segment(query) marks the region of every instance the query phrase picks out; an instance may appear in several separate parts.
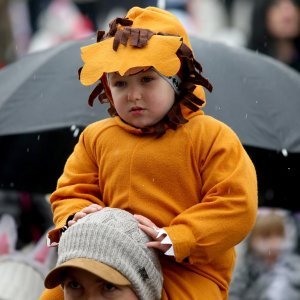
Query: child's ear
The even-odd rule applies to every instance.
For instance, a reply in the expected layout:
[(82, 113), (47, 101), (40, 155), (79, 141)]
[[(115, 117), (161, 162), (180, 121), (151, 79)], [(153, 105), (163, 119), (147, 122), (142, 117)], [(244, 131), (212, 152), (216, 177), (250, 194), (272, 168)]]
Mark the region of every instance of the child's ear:
[(12, 254), (15, 250), (17, 239), (17, 228), (16, 223), (14, 219), (11, 215), (5, 214), (1, 216), (0, 223), (0, 255), (7, 255)]

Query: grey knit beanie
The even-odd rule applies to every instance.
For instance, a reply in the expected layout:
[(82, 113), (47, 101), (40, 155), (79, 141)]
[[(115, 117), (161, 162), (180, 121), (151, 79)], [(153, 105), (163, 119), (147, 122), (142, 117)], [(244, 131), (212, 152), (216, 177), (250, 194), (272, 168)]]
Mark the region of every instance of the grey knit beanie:
[(48, 275), (45, 280), (45, 286), (48, 288), (53, 288), (61, 283), (63, 270), (67, 267), (79, 267), (95, 274), (103, 279), (116, 284), (126, 285), (130, 285), (141, 300), (154, 300), (161, 299), (162, 287), (163, 278), (157, 254), (155, 250), (147, 248), (146, 244), (150, 239), (146, 234), (139, 229), (137, 220), (127, 211), (115, 208), (103, 208), (102, 210), (88, 215), (78, 221), (64, 232), (59, 242), (57, 266)]

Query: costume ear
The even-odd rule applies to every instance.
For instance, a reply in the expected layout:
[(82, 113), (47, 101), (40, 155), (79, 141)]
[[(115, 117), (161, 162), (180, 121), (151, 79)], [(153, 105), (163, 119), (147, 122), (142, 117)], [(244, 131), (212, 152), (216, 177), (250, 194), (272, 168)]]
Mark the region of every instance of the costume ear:
[(44, 272), (46, 272), (54, 266), (56, 262), (57, 258), (57, 249), (53, 247), (48, 247), (47, 244), (47, 237), (49, 229), (44, 234), (36, 244), (34, 248), (30, 254), (30, 260), (34, 262), (39, 265), (44, 274)]
[(1, 216), (0, 223), (0, 255), (7, 255), (12, 254), (15, 250), (15, 248), (17, 240), (17, 228), (16, 223), (14, 219), (11, 215), (5, 214)]

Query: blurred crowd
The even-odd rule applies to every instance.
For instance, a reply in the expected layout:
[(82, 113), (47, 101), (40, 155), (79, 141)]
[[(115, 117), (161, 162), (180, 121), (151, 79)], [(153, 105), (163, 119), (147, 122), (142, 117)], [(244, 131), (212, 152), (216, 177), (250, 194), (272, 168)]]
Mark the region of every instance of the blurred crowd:
[(300, 72), (300, 0), (163, 0), (142, 0), (138, 1), (132, 0), (100, 1), (92, 0), (0, 0), (0, 29), (1, 35), (0, 58), (0, 67), (12, 62), (27, 53), (45, 49), (67, 40), (84, 38), (90, 35), (98, 29), (105, 29), (103, 25), (116, 16), (122, 16), (131, 7), (137, 5), (142, 7), (151, 6), (159, 6), (175, 13), (188, 30), (189, 34), (226, 43), (231, 46), (244, 47), (269, 55), (289, 65), (296, 70)]

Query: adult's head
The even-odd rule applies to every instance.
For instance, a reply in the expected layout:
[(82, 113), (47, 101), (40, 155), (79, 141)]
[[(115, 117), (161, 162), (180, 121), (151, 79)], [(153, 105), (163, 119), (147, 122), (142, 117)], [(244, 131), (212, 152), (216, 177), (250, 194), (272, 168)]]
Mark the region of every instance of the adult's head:
[(64, 289), (65, 299), (93, 299), (87, 297), (97, 297), (101, 299), (120, 299), (134, 300), (138, 299), (153, 300), (160, 299), (162, 290), (162, 275), (158, 258), (155, 251), (146, 247), (149, 237), (139, 229), (138, 223), (130, 213), (120, 209), (105, 208), (98, 212), (90, 214), (78, 221), (64, 232), (59, 242), (57, 266), (49, 273), (45, 280), (45, 288), (54, 288), (61, 284)]
[(291, 0), (276, 0), (278, 1), (273, 1), (273, 3), (266, 12), (266, 26), (270, 35), (278, 39), (294, 39), (300, 36), (300, 6), (297, 1)]
[(255, 0), (254, 5), (251, 23), (251, 31), (249, 39), (249, 48), (264, 53), (276, 56), (273, 52), (274, 44), (277, 41), (284, 40), (299, 41), (300, 37), (300, 0)]

